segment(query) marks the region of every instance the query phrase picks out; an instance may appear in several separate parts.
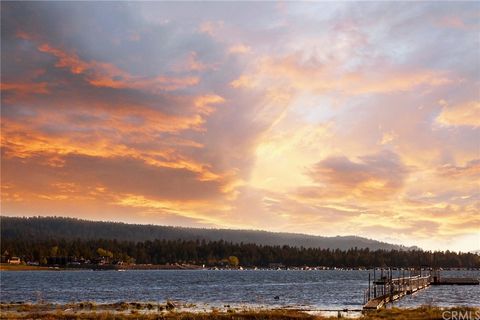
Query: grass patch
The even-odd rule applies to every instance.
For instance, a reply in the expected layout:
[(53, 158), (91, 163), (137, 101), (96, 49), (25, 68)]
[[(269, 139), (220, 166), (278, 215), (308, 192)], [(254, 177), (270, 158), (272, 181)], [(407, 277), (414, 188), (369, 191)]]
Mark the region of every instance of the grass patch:
[(422, 306), (422, 307), (411, 309), (394, 308), (388, 309), (382, 309), (375, 311), (371, 311), (364, 316), (363, 319), (374, 320), (436, 320), (453, 319), (452, 314), (466, 314), (466, 318), (461, 318), (457, 317), (457, 319), (474, 320), (478, 314), (480, 317), (480, 309), (478, 308), (465, 307), (443, 308), (428, 306)]
[(45, 270), (57, 270), (47, 267), (41, 266), (25, 265), (21, 264), (17, 265), (4, 263), (0, 263), (0, 271), (26, 271)]
[[(119, 303), (113, 308), (106, 310), (104, 306), (99, 305), (97, 310), (73, 308), (67, 310), (63, 310), (58, 308), (50, 308), (47, 312), (46, 308), (26, 308), (22, 307), (15, 310), (3, 308), (0, 314), (0, 319), (16, 319), (20, 320), (31, 319), (56, 320), (130, 320), (134, 319), (143, 320), (272, 320), (276, 319), (283, 320), (316, 320), (337, 319), (337, 317), (328, 317), (309, 314), (304, 312), (280, 309), (270, 310), (243, 310), (241, 311), (230, 309), (223, 311), (216, 310), (208, 312), (165, 311), (157, 312), (149, 308), (147, 303), (145, 308), (139, 308), (135, 303), (134, 305), (128, 304), (130, 308), (124, 308), (128, 303)], [(473, 320), (480, 312), (479, 308), (460, 307), (452, 308), (440, 308), (428, 306), (412, 309), (404, 309), (396, 308), (371, 311), (360, 316), (359, 320), (443, 320), (446, 318), (452, 318), (452, 314), (463, 315), (463, 319)]]

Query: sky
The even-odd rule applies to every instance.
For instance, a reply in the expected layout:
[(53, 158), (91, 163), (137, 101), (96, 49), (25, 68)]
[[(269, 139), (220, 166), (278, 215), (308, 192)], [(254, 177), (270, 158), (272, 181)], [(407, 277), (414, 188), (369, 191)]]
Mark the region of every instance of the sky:
[(480, 2), (74, 2), (1, 2), (1, 214), (7, 216), (66, 216), (87, 219), (212, 228), (252, 229), (331, 236), (356, 235), (398, 244), (416, 245), (429, 250), (480, 250)]

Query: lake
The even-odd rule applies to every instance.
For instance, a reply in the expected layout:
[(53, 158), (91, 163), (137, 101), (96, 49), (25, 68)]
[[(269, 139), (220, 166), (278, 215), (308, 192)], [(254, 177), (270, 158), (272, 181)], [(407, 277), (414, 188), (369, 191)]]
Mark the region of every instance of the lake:
[[(368, 275), (370, 271), (316, 270), (309, 271), (271, 270), (165, 270), (96, 271), (85, 270), (81, 271), (0, 271), (0, 299), (1, 303), (18, 302), (43, 302), (62, 303), (88, 301), (99, 303), (107, 303), (123, 301), (136, 301), (163, 302), (171, 300), (194, 304), (200, 307), (221, 307), (225, 305), (255, 307), (286, 307), (310, 309), (361, 309), (363, 301), (363, 291), (368, 285)], [(394, 305), (409, 307), (431, 304), (442, 306), (463, 305), (480, 307), (480, 286), (432, 286), (413, 295), (405, 297)], [(443, 271), (442, 276), (459, 276), (480, 277), (479, 271), (458, 272), (454, 271)]]

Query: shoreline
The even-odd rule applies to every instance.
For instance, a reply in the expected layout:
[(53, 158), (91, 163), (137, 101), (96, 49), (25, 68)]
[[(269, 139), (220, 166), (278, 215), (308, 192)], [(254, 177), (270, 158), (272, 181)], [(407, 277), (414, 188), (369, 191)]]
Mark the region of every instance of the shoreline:
[[(163, 265), (147, 264), (121, 265), (93, 265), (93, 264), (77, 266), (39, 265), (12, 264), (4, 263), (0, 263), (0, 271), (80, 271), (84, 270), (107, 271), (135, 271), (158, 270), (201, 270), (224, 271), (373, 271), (373, 268), (344, 268), (336, 267), (332, 268), (314, 267), (297, 267), (275, 268), (254, 267), (232, 268), (205, 267), (200, 265), (186, 264), (167, 264)], [(480, 271), (480, 268), (443, 268), (442, 271)], [(392, 270), (408, 270), (408, 268), (392, 268)], [(382, 269), (378, 268), (374, 269), (378, 271)], [(429, 271), (425, 269), (424, 271)]]
[(431, 306), (424, 306), (413, 308), (384, 308), (379, 310), (366, 312), (336, 310), (324, 311), (320, 310), (316, 311), (296, 309), (259, 307), (255, 308), (250, 307), (231, 307), (227, 305), (221, 308), (202, 309), (193, 304), (183, 304), (173, 301), (166, 301), (165, 303), (143, 302), (123, 302), (99, 304), (91, 302), (81, 302), (64, 304), (42, 303), (0, 303), (0, 319), (116, 319), (120, 320), (127, 319), (143, 319), (147, 320), (158, 319), (190, 319), (194, 320), (237, 319), (251, 320), (256, 319), (310, 319), (314, 320), (335, 319), (339, 317), (373, 320), (382, 319), (445, 319), (445, 314), (467, 314), (466, 319), (476, 319), (480, 317), (480, 308), (463, 306), (443, 308)]
[(55, 270), (50, 267), (46, 266), (25, 265), (21, 265), (7, 264), (1, 263), (0, 266), (0, 271), (44, 271)]

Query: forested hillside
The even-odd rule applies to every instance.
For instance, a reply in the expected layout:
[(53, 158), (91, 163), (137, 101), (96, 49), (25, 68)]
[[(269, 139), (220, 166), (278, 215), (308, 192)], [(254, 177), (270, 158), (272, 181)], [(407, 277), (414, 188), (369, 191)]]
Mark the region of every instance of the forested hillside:
[(1, 240), (18, 239), (38, 240), (61, 239), (71, 240), (76, 239), (90, 240), (95, 239), (106, 239), (139, 242), (158, 239), (167, 240), (199, 240), (216, 241), (223, 240), (234, 243), (245, 242), (266, 245), (280, 246), (287, 245), (295, 247), (334, 249), (346, 250), (352, 248), (368, 248), (372, 250), (382, 249), (389, 250), (395, 249), (400, 250), (413, 249), (359, 237), (350, 236), (325, 237), (288, 233), (276, 233), (263, 231), (243, 230), (213, 229), (188, 228), (164, 226), (128, 224), (123, 223), (90, 221), (70, 218), (54, 217), (37, 217), (29, 218), (7, 217), (0, 217), (1, 225)]

